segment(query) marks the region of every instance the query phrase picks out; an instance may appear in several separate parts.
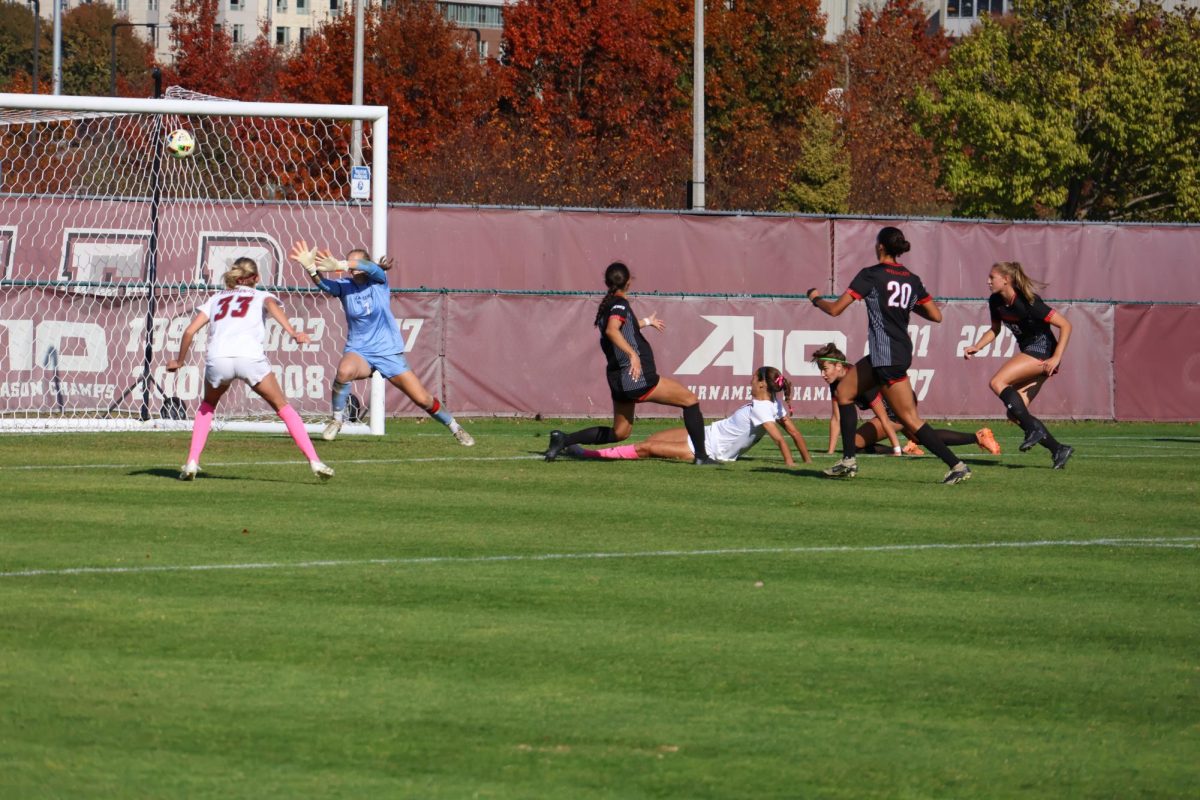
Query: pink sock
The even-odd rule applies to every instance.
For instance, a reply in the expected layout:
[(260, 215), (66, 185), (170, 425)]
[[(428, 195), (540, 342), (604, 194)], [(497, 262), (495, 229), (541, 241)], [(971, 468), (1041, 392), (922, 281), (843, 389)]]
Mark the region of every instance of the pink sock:
[(198, 409), (193, 425), (191, 442), (187, 462), (198, 462), (206, 443), (207, 438), (211, 429), (215, 408), (207, 402), (202, 401)]
[(623, 445), (596, 451), (584, 450), (584, 456), (603, 459), (620, 459), (635, 460), (639, 458), (635, 445)]
[(289, 433), (301, 451), (310, 462), (320, 460), (313, 445), (302, 420), (296, 411), (290, 405), (286, 405), (278, 411), (279, 417), (283, 420)]

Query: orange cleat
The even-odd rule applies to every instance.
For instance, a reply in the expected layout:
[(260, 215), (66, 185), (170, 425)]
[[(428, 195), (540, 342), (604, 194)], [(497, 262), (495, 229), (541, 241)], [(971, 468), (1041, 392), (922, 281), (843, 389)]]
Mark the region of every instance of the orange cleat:
[(914, 441), (908, 441), (902, 450), (903, 454), (911, 456), (922, 456), (926, 454)]
[(1000, 455), (1001, 449), (990, 428), (983, 428), (976, 432), (976, 438), (978, 446), (983, 450), (993, 455)]

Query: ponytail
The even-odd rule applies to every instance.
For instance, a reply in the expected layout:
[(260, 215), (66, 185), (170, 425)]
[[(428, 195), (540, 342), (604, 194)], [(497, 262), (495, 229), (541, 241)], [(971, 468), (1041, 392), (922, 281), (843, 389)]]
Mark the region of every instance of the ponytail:
[(223, 278), (226, 288), (231, 289), (239, 285), (248, 285), (253, 286), (259, 275), (257, 264), (253, 259), (244, 257), (236, 259), (229, 269), (224, 273)]
[(630, 277), (629, 268), (622, 262), (613, 262), (605, 269), (605, 282), (607, 291), (598, 308), (594, 322), (597, 327), (602, 326), (606, 308), (611, 298), (615, 296), (618, 291), (622, 291), (627, 287)]
[(1031, 304), (1034, 300), (1035, 290), (1042, 290), (1048, 285), (1034, 280), (1026, 274), (1020, 262), (998, 262), (993, 265), (992, 269), (1009, 278), (1015, 289), (1023, 298), (1026, 302)]

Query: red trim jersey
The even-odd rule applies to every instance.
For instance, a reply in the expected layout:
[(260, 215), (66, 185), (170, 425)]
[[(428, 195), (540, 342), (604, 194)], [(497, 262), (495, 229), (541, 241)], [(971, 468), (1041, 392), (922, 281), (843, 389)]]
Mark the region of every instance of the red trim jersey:
[(920, 278), (901, 265), (880, 264), (861, 269), (849, 285), (848, 292), (857, 300), (864, 300), (868, 317), (868, 337), (870, 362), (873, 367), (899, 366), (906, 367), (911, 364), (913, 350), (908, 328), (911, 312), (915, 305), (932, 302), (932, 298), (923, 285)]
[[(621, 391), (630, 395), (644, 394), (654, 387), (658, 381), (653, 352), (649, 343), (640, 332), (639, 321), (627, 297), (609, 296), (601, 304), (596, 323), (600, 333), (600, 344), (607, 361), (607, 372), (619, 374)], [(642, 370), (641, 376), (635, 382), (630, 375), (630, 360), (627, 354), (615, 346), (605, 333), (609, 320), (615, 316), (621, 321), (621, 335), (639, 357)]]
[(992, 324), (1002, 323), (1011, 331), (1021, 352), (1042, 359), (1049, 358), (1054, 352), (1057, 346), (1057, 340), (1049, 321), (1054, 312), (1039, 295), (1034, 294), (1032, 303), (1028, 303), (1018, 290), (1011, 305), (1006, 303), (1000, 293), (993, 293), (988, 300)]

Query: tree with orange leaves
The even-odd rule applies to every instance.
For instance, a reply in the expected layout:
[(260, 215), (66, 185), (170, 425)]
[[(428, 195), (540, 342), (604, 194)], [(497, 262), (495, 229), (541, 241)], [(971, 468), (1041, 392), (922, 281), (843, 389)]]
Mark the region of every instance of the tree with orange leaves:
[(689, 114), (679, 97), (679, 66), (662, 50), (655, 19), (638, 0), (524, 0), (506, 8), (503, 123), (510, 149), (512, 181), (522, 194), (518, 202), (585, 206), (678, 205), (682, 201), (688, 172)]
[(918, 133), (911, 103), (919, 87), (930, 88), (934, 73), (945, 63), (951, 42), (942, 32), (931, 29), (919, 0), (890, 0), (878, 11), (863, 7), (856, 28), (841, 37), (840, 50), (843, 56), (843, 79), (848, 81), (841, 95), (843, 130), (851, 160), (850, 208), (853, 213), (914, 215), (944, 212), (950, 196), (937, 186), (939, 163), (932, 142)]

